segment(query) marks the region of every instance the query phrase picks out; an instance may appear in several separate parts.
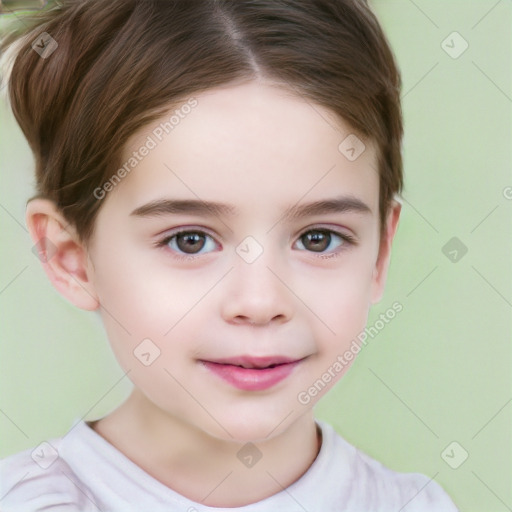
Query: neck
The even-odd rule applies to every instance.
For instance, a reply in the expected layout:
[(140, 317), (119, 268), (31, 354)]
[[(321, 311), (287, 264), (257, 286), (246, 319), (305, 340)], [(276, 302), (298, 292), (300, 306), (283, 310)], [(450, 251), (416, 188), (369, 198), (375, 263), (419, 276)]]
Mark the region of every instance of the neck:
[(283, 490), (301, 477), (309, 468), (318, 454), (322, 442), (311, 411), (303, 415), (284, 432), (262, 442), (254, 442), (258, 451), (246, 443), (215, 438), (197, 427), (164, 413), (135, 389), (126, 402), (106, 417), (90, 425), (95, 431), (156, 480), (191, 500), (211, 507), (239, 507), (262, 500)]

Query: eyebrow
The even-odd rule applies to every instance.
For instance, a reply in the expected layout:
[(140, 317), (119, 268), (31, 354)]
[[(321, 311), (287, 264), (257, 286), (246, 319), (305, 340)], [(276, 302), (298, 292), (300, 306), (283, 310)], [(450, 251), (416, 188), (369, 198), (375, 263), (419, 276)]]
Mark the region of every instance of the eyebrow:
[[(222, 203), (197, 200), (190, 200), (158, 199), (138, 207), (129, 214), (141, 218), (150, 217), (155, 217), (176, 214), (190, 214), (207, 217), (210, 216), (232, 216), (237, 214), (237, 209), (233, 206)], [(358, 198), (351, 196), (342, 196), (337, 198), (328, 199), (292, 206), (286, 211), (281, 219), (287, 221), (297, 220), (316, 215), (332, 213), (347, 213), (372, 214), (370, 207)]]

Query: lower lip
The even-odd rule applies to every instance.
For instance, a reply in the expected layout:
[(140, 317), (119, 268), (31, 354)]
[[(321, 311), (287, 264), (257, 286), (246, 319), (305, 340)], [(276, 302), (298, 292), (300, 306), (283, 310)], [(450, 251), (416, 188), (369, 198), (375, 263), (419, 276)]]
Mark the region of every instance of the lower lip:
[(294, 369), (301, 361), (296, 361), (284, 364), (278, 365), (272, 368), (259, 369), (245, 368), (233, 365), (202, 361), (203, 365), (215, 374), (236, 388), (249, 391), (258, 391), (267, 389), (272, 387), (289, 376)]

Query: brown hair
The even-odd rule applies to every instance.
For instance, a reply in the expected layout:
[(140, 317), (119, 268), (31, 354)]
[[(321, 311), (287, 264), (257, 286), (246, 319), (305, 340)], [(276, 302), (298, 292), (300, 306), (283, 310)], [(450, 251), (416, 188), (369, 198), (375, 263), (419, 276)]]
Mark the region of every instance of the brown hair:
[[(363, 0), (60, 0), (59, 5), (23, 19), (27, 28), (11, 33), (1, 44), (4, 51), (16, 40), (19, 44), (8, 83), (11, 106), (35, 156), (38, 195), (54, 201), (67, 220), (75, 226), (82, 241), (87, 242), (93, 232), (95, 217), (101, 205), (93, 191), (108, 181), (121, 163), (121, 153), (129, 137), (183, 99), (195, 93), (232, 82), (259, 76), (281, 83), (307, 100), (326, 107), (350, 124), (356, 133), (377, 143), (379, 158), (379, 212), (382, 230), (394, 195), (401, 192), (403, 184), (401, 151), (402, 121), (400, 102), (400, 75), (388, 43), (374, 15)], [(42, 59), (31, 45), (45, 31), (59, 44), (52, 55)]]

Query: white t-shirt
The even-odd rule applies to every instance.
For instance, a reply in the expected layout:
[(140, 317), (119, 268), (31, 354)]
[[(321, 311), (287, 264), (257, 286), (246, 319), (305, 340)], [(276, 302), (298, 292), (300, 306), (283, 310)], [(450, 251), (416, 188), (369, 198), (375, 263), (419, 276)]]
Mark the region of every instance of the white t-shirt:
[(394, 472), (358, 450), (346, 441), (329, 424), (316, 420), (322, 431), (322, 444), (318, 456), (304, 475), (286, 489), (259, 502), (241, 507), (229, 508), (208, 507), (185, 498), (148, 474), (81, 420), (66, 435), (42, 444), (34, 450), (27, 450), (0, 460), (0, 511), (5, 512), (34, 512), (38, 511), (83, 512), (297, 512), (458, 512), (453, 503), (436, 482), (421, 474)]

